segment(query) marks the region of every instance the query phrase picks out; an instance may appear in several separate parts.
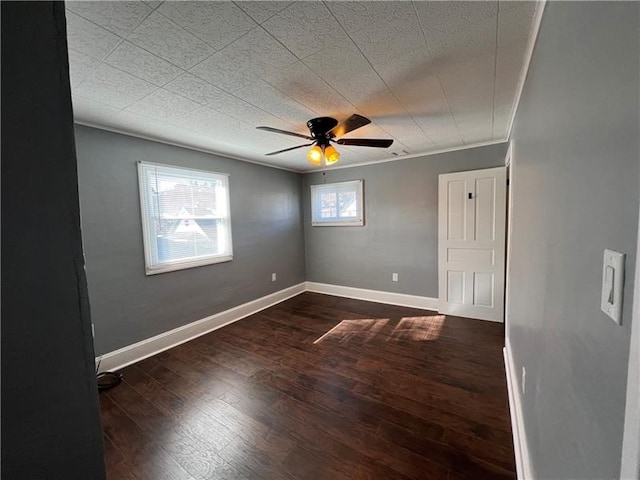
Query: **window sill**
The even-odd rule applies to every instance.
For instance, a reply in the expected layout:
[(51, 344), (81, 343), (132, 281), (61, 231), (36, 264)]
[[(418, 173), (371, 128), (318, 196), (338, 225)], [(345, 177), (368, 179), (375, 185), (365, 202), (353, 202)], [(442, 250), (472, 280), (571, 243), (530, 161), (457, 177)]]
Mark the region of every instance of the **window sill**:
[(200, 259), (189, 261), (166, 264), (150, 267), (146, 266), (146, 274), (147, 276), (180, 270), (187, 269), (219, 263), (228, 262), (233, 260), (233, 255), (226, 255), (224, 256), (219, 256)]
[(312, 222), (312, 227), (333, 226), (340, 226), (344, 227), (355, 226), (364, 226), (364, 221), (354, 221), (352, 222)]

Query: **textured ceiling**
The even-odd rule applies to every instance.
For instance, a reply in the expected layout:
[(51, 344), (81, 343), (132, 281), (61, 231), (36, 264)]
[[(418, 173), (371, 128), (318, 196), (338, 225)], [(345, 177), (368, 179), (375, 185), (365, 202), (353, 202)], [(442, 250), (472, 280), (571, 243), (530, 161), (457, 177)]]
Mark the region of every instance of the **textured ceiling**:
[(278, 2), (256, 1), (220, 2), (68, 2), (67, 7), (68, 41), (74, 111), (77, 122), (301, 171), (313, 169), (306, 161), (306, 148), (275, 156), (264, 156), (268, 152), (306, 143), (303, 139), (255, 130), (261, 124), (308, 135), (306, 120), (320, 115), (343, 119), (355, 112), (370, 118), (373, 123), (346, 136), (393, 138), (396, 142), (388, 149), (339, 146), (342, 166), (370, 162), (500, 140), (506, 138), (536, 6), (535, 2)]

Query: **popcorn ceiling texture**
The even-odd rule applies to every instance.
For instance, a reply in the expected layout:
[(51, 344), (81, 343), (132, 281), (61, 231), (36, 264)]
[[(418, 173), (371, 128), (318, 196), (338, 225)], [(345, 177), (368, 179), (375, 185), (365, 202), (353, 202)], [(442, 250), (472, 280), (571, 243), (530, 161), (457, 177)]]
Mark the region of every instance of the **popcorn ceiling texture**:
[(357, 111), (374, 121), (351, 136), (393, 138), (395, 144), (389, 149), (342, 147), (341, 166), (394, 158), (396, 153), (420, 154), (505, 139), (521, 74), (536, 2), (66, 2), (73, 98), (76, 122), (193, 147), (294, 170), (309, 169), (300, 150), (265, 158), (264, 153), (300, 144), (294, 138), (254, 130), (260, 124), (307, 134), (306, 120), (318, 116), (332, 116), (342, 119)]

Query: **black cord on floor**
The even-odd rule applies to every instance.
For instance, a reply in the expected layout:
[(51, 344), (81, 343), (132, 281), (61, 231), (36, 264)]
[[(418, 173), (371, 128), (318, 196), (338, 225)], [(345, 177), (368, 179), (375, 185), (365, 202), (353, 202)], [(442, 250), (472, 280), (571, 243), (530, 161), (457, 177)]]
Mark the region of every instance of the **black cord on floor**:
[(101, 391), (107, 390), (116, 386), (120, 384), (123, 378), (123, 374), (119, 372), (110, 372), (102, 372), (97, 374), (97, 380), (98, 390)]

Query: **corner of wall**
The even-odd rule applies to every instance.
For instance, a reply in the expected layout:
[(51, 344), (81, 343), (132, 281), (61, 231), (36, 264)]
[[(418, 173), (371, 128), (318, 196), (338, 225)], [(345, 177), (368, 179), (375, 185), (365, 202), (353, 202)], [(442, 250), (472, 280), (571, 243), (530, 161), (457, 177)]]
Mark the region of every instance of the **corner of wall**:
[[(628, 370), (626, 402), (620, 478), (623, 479), (635, 479), (640, 478), (640, 323), (640, 269), (636, 263), (635, 274), (635, 288), (632, 312), (631, 340)], [(640, 217), (639, 222), (636, 259), (640, 259)]]
[(517, 478), (523, 480), (532, 480), (535, 478), (530, 459), (521, 401), (517, 371), (510, 342), (508, 337), (506, 337), (506, 344), (503, 350), (507, 383), (510, 413), (515, 457), (516, 461)]

